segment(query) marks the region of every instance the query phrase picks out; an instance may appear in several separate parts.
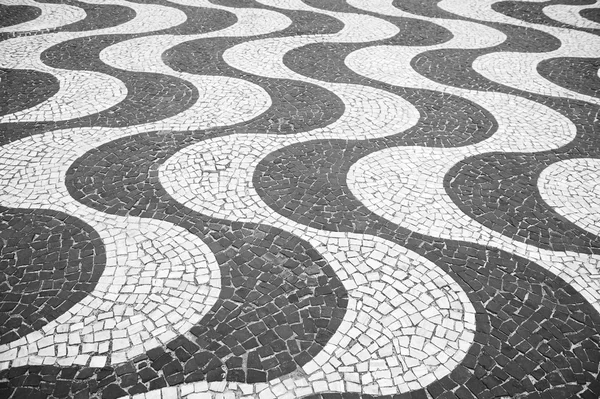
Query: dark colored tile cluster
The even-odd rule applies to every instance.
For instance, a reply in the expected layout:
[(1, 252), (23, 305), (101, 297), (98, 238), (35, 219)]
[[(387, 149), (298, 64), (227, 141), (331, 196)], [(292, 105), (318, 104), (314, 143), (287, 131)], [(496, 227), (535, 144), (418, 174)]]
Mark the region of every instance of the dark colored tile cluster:
[(46, 73), (30, 70), (20, 70), (6, 69), (2, 68), (0, 71), (0, 114), (5, 115), (20, 111), (34, 106), (51, 97), (59, 91), (59, 83), (55, 76)]
[(492, 8), (496, 11), (511, 17), (533, 23), (549, 26), (576, 29), (598, 34), (598, 29), (592, 29), (580, 28), (557, 21), (549, 17), (543, 12), (543, 8), (549, 5), (554, 4), (583, 5), (593, 5), (596, 3), (591, 0), (575, 0), (566, 2), (559, 0), (541, 3), (510, 1), (503, 1), (493, 4)]
[(600, 68), (600, 59), (588, 58), (589, 59), (577, 58), (556, 58), (558, 59), (545, 60), (539, 63), (537, 70), (541, 75), (552, 82), (575, 92), (594, 97), (600, 98), (600, 78), (597, 73)]
[(556, 251), (573, 251), (583, 253), (600, 253), (600, 237), (584, 230), (556, 213), (540, 196), (535, 183), (541, 171), (551, 164), (565, 158), (551, 154), (504, 154), (489, 154), (472, 157), (457, 165), (447, 174), (445, 181), (450, 195), (463, 211), (484, 225), (512, 237), (538, 246)]
[[(207, 378), (217, 380), (225, 377), (229, 381), (252, 382), (262, 382), (285, 375), (306, 363), (318, 353), (340, 325), (346, 308), (347, 296), (345, 289), (331, 268), (314, 249), (297, 237), (274, 228), (263, 226), (249, 226), (229, 233), (223, 226), (220, 233), (210, 233), (214, 241), (210, 247), (217, 253), (217, 260), (221, 267), (223, 286), (220, 299), (215, 307), (198, 326), (192, 328), (191, 333), (197, 337), (196, 341), (205, 352), (186, 365), (188, 370), (194, 371), (199, 380), (205, 374)], [(208, 366), (207, 357), (212, 363), (213, 371)], [(220, 370), (216, 362), (221, 362)]]
[(588, 8), (590, 9), (585, 9), (580, 11), (580, 15), (585, 18), (594, 22), (600, 22), (600, 10), (597, 8)]
[(0, 207), (0, 344), (14, 341), (33, 331), (38, 330), (64, 313), (93, 290), (104, 269), (105, 261), (104, 247), (100, 238), (95, 231), (74, 217), (52, 211), (11, 209)]
[(8, 5), (2, 4), (0, 7), (0, 27), (8, 27), (30, 21), (35, 19), (41, 15), (41, 10), (37, 7), (22, 5)]
[(53, 29), (52, 32), (67, 32), (88, 31), (107, 28), (120, 25), (129, 21), (135, 17), (135, 11), (130, 8), (124, 6), (120, 6), (116, 4), (92, 4), (74, 0), (40, 0), (39, 3), (58, 4), (65, 4), (79, 8), (85, 11), (86, 16), (83, 20), (57, 28)]

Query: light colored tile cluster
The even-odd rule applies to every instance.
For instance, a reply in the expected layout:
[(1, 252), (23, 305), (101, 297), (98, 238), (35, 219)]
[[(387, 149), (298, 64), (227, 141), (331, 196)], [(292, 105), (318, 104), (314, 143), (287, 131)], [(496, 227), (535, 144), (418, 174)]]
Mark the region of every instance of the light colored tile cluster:
[(540, 174), (537, 184), (542, 198), (560, 214), (578, 226), (593, 234), (600, 235), (600, 160), (588, 158), (578, 158), (558, 162), (551, 165)]
[(121, 102), (127, 96), (127, 88), (123, 82), (108, 75), (91, 71), (74, 71), (49, 67), (40, 60), (41, 53), (50, 47), (69, 39), (83, 36), (79, 33), (61, 33), (37, 36), (28, 36), (11, 39), (0, 43), (0, 66), (7, 68), (15, 68), (31, 70), (52, 74), (58, 81), (60, 86), (58, 92), (48, 99), (33, 107), (0, 117), (0, 123), (17, 122), (55, 121), (71, 119), (88, 115), (102, 111)]
[(315, 237), (316, 246), (332, 266), (348, 291), (350, 300), (343, 323), (320, 354), (303, 368), (310, 376), (326, 369), (326, 376), (339, 374), (345, 391), (375, 394), (393, 394), (421, 388), (448, 374), (464, 357), (473, 340), (475, 328), (475, 312), (466, 295), (457, 283), (432, 262), (403, 247), (382, 239), (354, 234), (338, 235)]
[[(93, 293), (56, 320), (46, 325), (42, 330), (0, 347), (0, 368), (30, 364), (88, 365), (94, 367), (119, 363), (135, 357), (150, 349), (167, 343), (177, 335), (188, 331), (214, 304), (220, 292), (220, 274), (213, 254), (199, 238), (183, 229), (162, 221), (110, 215), (95, 211), (73, 200), (66, 190), (63, 179), (69, 166), (84, 153), (103, 144), (119, 138), (160, 128), (189, 129), (230, 124), (249, 119), (264, 111), (270, 104), (270, 99), (262, 89), (239, 79), (216, 77), (204, 77), (174, 72), (159, 61), (144, 63), (171, 47), (184, 41), (197, 39), (197, 35), (181, 39), (170, 36), (155, 37), (163, 46), (160, 53), (150, 53), (146, 60), (138, 59), (129, 65), (131, 70), (166, 73), (191, 80), (205, 96), (189, 111), (159, 122), (119, 129), (103, 128), (71, 129), (53, 132), (17, 141), (0, 148), (0, 165), (3, 187), (0, 200), (3, 205), (22, 208), (59, 210), (79, 218), (100, 233), (107, 255), (106, 268)], [(172, 8), (123, 2), (136, 10), (137, 18), (117, 27), (94, 31), (47, 35), (10, 40), (2, 61), (8, 67), (28, 67), (49, 72), (65, 81), (58, 94), (36, 107), (22, 112), (35, 120), (58, 120), (90, 114), (101, 110), (103, 97), (109, 102), (105, 108), (121, 101), (127, 91), (121, 82), (105, 75), (86, 72), (57, 70), (42, 63), (38, 57), (46, 49), (63, 41), (92, 34), (139, 33), (173, 26), (185, 21), (185, 14)], [(220, 32), (226, 35), (256, 35), (284, 28), (292, 21), (272, 11), (242, 9), (238, 13), (239, 21), (234, 28)], [(110, 80), (99, 85), (106, 91), (112, 79), (122, 86), (121, 94), (104, 96), (86, 86), (95, 82), (91, 77)], [(115, 53), (121, 55), (120, 50), (135, 52), (129, 41), (121, 47), (116, 46)], [(79, 94), (90, 97), (96, 109), (91, 110)], [(70, 105), (73, 110), (61, 112), (61, 100)], [(117, 66), (127, 68), (122, 60)], [(206, 37), (221, 35), (210, 33)], [(18, 121), (29, 120), (23, 116)]]
[(0, 123), (25, 122), (57, 121), (73, 119), (97, 113), (109, 108), (124, 100), (127, 94), (127, 89), (123, 82), (108, 75), (89, 71), (67, 71), (46, 67), (44, 72), (51, 72), (58, 80), (60, 88), (56, 94), (36, 106), (0, 117)]
[[(594, 29), (600, 29), (600, 23), (595, 22), (585, 18), (580, 15), (580, 11), (594, 8), (594, 4), (580, 5), (575, 5), (557, 4), (555, 5), (550, 5), (543, 8), (543, 12), (549, 17), (557, 21), (574, 26), (574, 27)], [(596, 1), (596, 6), (599, 4)]]
[[(160, 36), (148, 36), (122, 42), (107, 48), (100, 53), (100, 58), (107, 64), (120, 69), (137, 72), (157, 73), (180, 78), (194, 85), (198, 91), (199, 97), (191, 107), (173, 116), (142, 125), (146, 131), (170, 129), (175, 130), (193, 130), (234, 124), (254, 118), (267, 110), (271, 105), (271, 99), (264, 89), (247, 81), (230, 77), (198, 75), (175, 71), (164, 64), (162, 60), (162, 55), (166, 50), (179, 44), (196, 38), (212, 36), (207, 35), (181, 36), (168, 35)], [(272, 29), (282, 28), (287, 21), (283, 20), (280, 25), (271, 26)], [(268, 30), (264, 28), (259, 31)]]

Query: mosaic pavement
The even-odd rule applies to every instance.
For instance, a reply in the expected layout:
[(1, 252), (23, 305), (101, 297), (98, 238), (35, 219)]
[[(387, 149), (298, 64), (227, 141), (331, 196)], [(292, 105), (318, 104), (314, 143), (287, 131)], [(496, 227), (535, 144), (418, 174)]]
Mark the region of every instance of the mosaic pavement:
[(600, 391), (600, 5), (593, 0), (510, 1), (471, 0), (0, 0), (0, 398), (260, 398), (356, 399), (361, 398), (599, 398)]

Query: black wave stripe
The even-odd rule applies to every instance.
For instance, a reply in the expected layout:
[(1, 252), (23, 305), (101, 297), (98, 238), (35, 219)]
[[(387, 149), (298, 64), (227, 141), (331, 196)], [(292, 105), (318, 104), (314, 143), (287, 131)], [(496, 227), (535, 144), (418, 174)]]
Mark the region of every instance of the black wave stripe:
[(26, 22), (33, 20), (37, 18), (41, 15), (41, 9), (37, 7), (24, 5), (10, 5), (0, 4), (0, 28), (8, 27)]
[[(169, 76), (128, 72), (109, 67), (98, 59), (97, 54), (106, 47), (121, 41), (145, 35), (121, 35), (99, 36), (77, 39), (57, 45), (43, 53), (44, 62), (58, 68), (93, 70), (117, 77), (125, 82), (129, 91), (128, 96), (124, 101), (105, 111), (70, 121), (0, 124), (0, 143), (4, 143), (46, 131), (76, 127), (95, 126), (119, 127), (157, 120), (182, 112), (197, 100), (197, 90), (187, 82)], [(234, 69), (222, 61), (222, 53), (228, 48), (247, 39), (244, 38), (217, 38), (187, 42), (165, 52), (163, 61), (175, 69), (191, 73), (238, 77), (260, 85), (272, 96), (273, 106), (262, 115), (236, 127), (238, 131), (282, 133), (304, 131), (330, 124), (342, 114), (344, 107), (342, 101), (330, 92), (316, 85), (283, 79), (270, 79), (251, 75)], [(292, 25), (280, 32), (262, 36), (267, 37), (295, 36), (301, 34), (317, 34), (334, 33), (343, 28), (343, 24), (335, 19), (316, 13), (300, 11), (284, 11), (293, 20)], [(221, 24), (236, 22), (224, 16), (234, 14), (224, 11), (210, 9), (221, 14), (207, 14), (202, 30), (209, 31), (226, 27)], [(184, 24), (161, 33), (176, 33), (177, 29), (185, 29)], [(258, 5), (249, 1), (246, 6), (280, 10)], [(160, 93), (150, 102), (148, 92)], [(160, 77), (158, 81), (151, 81), (152, 76)], [(204, 59), (206, 63), (198, 63), (198, 59)]]
[[(463, 98), (449, 94), (428, 90), (399, 87), (366, 78), (350, 70), (343, 62), (347, 55), (354, 51), (372, 45), (366, 44), (318, 43), (301, 47), (288, 52), (284, 57), (283, 62), (289, 68), (308, 77), (334, 83), (345, 83), (369, 86), (393, 93), (412, 103), (419, 111), (421, 117), (416, 125), (402, 132), (388, 132), (389, 137), (371, 143), (382, 142), (384, 146), (399, 145), (420, 145), (445, 147), (473, 144), (489, 137), (495, 132), (497, 125), (492, 115), (485, 109)], [(375, 44), (385, 44), (389, 41), (399, 38), (409, 43), (413, 42), (409, 32), (419, 31), (411, 29), (408, 33), (403, 31), (398, 35)], [(373, 150), (382, 147), (376, 144)], [(418, 36), (415, 41), (420, 44)]]
[[(107, 28), (120, 25), (134, 18), (136, 14), (132, 8), (113, 4), (106, 5), (102, 4), (91, 4), (74, 0), (40, 0), (39, 3), (65, 4), (83, 9), (86, 13), (86, 17), (80, 21), (60, 27), (26, 32), (0, 33), (0, 41), (8, 38), (48, 33), (84, 31)], [(220, 30), (224, 23), (232, 24), (235, 20), (234, 16), (226, 11), (209, 8), (204, 8), (182, 5), (164, 0), (149, 0), (147, 1), (136, 1), (141, 4), (156, 4), (178, 9), (187, 14), (187, 20), (177, 26), (154, 32), (150, 32), (142, 35), (167, 34), (193, 34), (211, 31), (216, 25)]]
[(348, 168), (366, 153), (375, 151), (379, 142), (349, 142), (341, 140), (320, 140), (291, 145), (270, 154), (261, 160), (257, 166), (253, 178), (253, 185), (263, 201), (280, 214), (299, 223), (322, 230), (353, 232), (362, 232), (371, 218), (372, 213), (354, 198), (344, 181)]
[[(54, 130), (90, 126), (120, 127), (156, 121), (178, 114), (193, 105), (198, 100), (198, 92), (194, 85), (184, 80), (171, 76), (161, 74), (130, 72), (111, 67), (100, 60), (99, 54), (103, 49), (123, 41), (145, 36), (161, 34), (176, 34), (180, 31), (185, 32), (204, 33), (224, 28), (236, 22), (234, 14), (221, 10), (192, 7), (181, 7), (182, 11), (187, 12), (188, 20), (182, 24), (162, 31), (139, 34), (105, 35), (84, 37), (63, 42), (44, 51), (41, 56), (42, 61), (51, 67), (73, 70), (86, 70), (104, 73), (123, 81), (128, 91), (126, 98), (119, 103), (103, 111), (71, 120), (57, 121), (10, 123), (0, 124), (0, 144), (4, 144), (21, 138)], [(156, 1), (156, 3), (168, 3), (163, 1)]]
[(600, 23), (600, 8), (588, 8), (590, 9), (585, 9), (580, 11), (580, 15), (585, 18), (594, 22)]
[(557, 59), (543, 60), (537, 66), (537, 70), (540, 75), (558, 85), (576, 92), (593, 97), (600, 98), (600, 78), (597, 73), (600, 68), (600, 58), (555, 58)]
[[(599, 238), (583, 230), (557, 213), (542, 200), (537, 189), (537, 177), (542, 170), (557, 160), (586, 157), (600, 158), (600, 138), (594, 133), (600, 126), (596, 116), (600, 110), (598, 106), (578, 100), (545, 96), (502, 85), (490, 80), (476, 72), (470, 66), (475, 59), (487, 53), (498, 51), (510, 51), (511, 46), (503, 43), (495, 48), (474, 50), (455, 49), (435, 50), (422, 53), (413, 59), (411, 64), (416, 71), (430, 79), (448, 85), (473, 90), (492, 91), (516, 95), (541, 103), (569, 118), (577, 126), (577, 135), (573, 142), (561, 148), (532, 154), (510, 154), (506, 156), (483, 154), (469, 158), (468, 162), (473, 165), (453, 169), (445, 178), (447, 192), (463, 212), (484, 225), (510, 237), (546, 249), (563, 248), (588, 253), (597, 253)], [(453, 180), (474, 183), (475, 176), (493, 180), (493, 190), (473, 190), (467, 194), (468, 189), (463, 185), (455, 187), (448, 183)], [(497, 25), (509, 38), (509, 44), (522, 39), (522, 31), (515, 35), (513, 26)], [(553, 41), (546, 46), (541, 42), (535, 47), (553, 49), (557, 42)], [(525, 200), (528, 205), (515, 203), (516, 197)], [(534, 42), (526, 41), (522, 47), (535, 46)], [(466, 176), (477, 168), (482, 168), (473, 176)], [(526, 232), (518, 227), (530, 223)], [(529, 167), (515, 166), (521, 160)], [(537, 241), (538, 236), (545, 239)], [(467, 190), (462, 193), (456, 190)]]
[(123, 101), (101, 112), (62, 123), (69, 127), (90, 126), (101, 126), (118, 127), (155, 121), (177, 114), (188, 108), (197, 101), (198, 93), (194, 85), (184, 80), (168, 75), (126, 71), (109, 66), (100, 60), (99, 53), (108, 47), (131, 38), (125, 38), (119, 35), (108, 35), (81, 38), (64, 42), (50, 48), (41, 54), (41, 59), (47, 65), (55, 68), (77, 70), (86, 70), (103, 73), (114, 77), (122, 81), (127, 88), (127, 96)]
[(535, 264), (501, 251), (490, 251), (481, 246), (448, 242), (427, 242), (418, 252), (428, 252), (427, 256), (457, 281), (466, 292), (476, 311), (476, 329), (475, 340), (461, 364), (447, 376), (422, 389), (397, 395), (377, 396), (348, 393), (311, 395), (306, 398), (349, 399), (377, 397), (381, 399), (446, 398), (524, 397), (531, 398), (590, 398), (600, 396), (600, 384), (597, 379), (600, 350), (599, 343), (600, 321), (597, 313), (577, 292), (562, 280)]
[(393, 0), (393, 6), (401, 10), (417, 15), (433, 18), (438, 18), (457, 19), (456, 15), (438, 7), (437, 4), (442, 0)]
[[(319, 164), (323, 176), (338, 178), (316, 186), (299, 202), (302, 206), (323, 193), (324, 184), (336, 195), (347, 195), (337, 206), (335, 217), (326, 222), (340, 231), (364, 232), (388, 239), (410, 248), (439, 265), (462, 286), (477, 310), (477, 336), (468, 356), (449, 376), (429, 386), (428, 391), (434, 397), (468, 397), (474, 394), (516, 396), (521, 392), (535, 398), (535, 389), (547, 396), (565, 397), (577, 392), (583, 396), (600, 394), (597, 377), (600, 352), (598, 345), (598, 314), (582, 297), (560, 279), (524, 259), (476, 245), (429, 238), (405, 230), (371, 213), (353, 197), (337, 173), (346, 171), (351, 162), (345, 163), (339, 158), (349, 151), (355, 159), (388, 139), (361, 142), (325, 141), (312, 143), (318, 151), (331, 156), (331, 162), (319, 162), (314, 155), (297, 169)], [(216, 135), (234, 133), (235, 129), (218, 128), (208, 132), (174, 133), (155, 133), (119, 140), (89, 153), (70, 169), (68, 186), (71, 194), (85, 204), (117, 214), (155, 217), (177, 224), (202, 237), (216, 254), (220, 263), (243, 258), (225, 248), (247, 250), (259, 257), (252, 249), (260, 248), (257, 242), (265, 238), (254, 235), (257, 225), (221, 221), (191, 212), (171, 199), (158, 184), (157, 165), (179, 148)], [(31, 366), (0, 371), (0, 395), (17, 397), (36, 394), (85, 397), (97, 392), (107, 398), (154, 389), (186, 379), (185, 361), (195, 360), (195, 377), (215, 370), (210, 364), (219, 365), (219, 361), (196, 348), (201, 346), (184, 337), (180, 337), (164, 348), (149, 352), (133, 362), (114, 368), (99, 369)], [(580, 129), (581, 142), (589, 146), (596, 142), (590, 138), (593, 126), (587, 124)], [(488, 129), (480, 129), (483, 137), (495, 128), (493, 118), (486, 119), (485, 111), (479, 111)], [(225, 366), (245, 371), (250, 368), (237, 360)], [(360, 218), (361, 224), (344, 223), (349, 216)], [(111, 164), (124, 165), (125, 173), (112, 170)], [(339, 307), (344, 308), (345, 294), (339, 291)], [(422, 397), (424, 390), (419, 390), (404, 397)], [(278, 246), (266, 239), (264, 249)], [(322, 215), (326, 210), (314, 208), (311, 212)], [(270, 370), (258, 353), (263, 370)], [(282, 232), (272, 228), (269, 232), (278, 237)], [(286, 150), (273, 154), (277, 157), (287, 156)], [(349, 214), (360, 207), (362, 215)], [(281, 276), (279, 269), (271, 269), (274, 275)], [(368, 150), (357, 149), (366, 142)], [(320, 270), (327, 276), (328, 271), (324, 265)], [(300, 243), (291, 236), (287, 242)], [(224, 291), (237, 293), (228, 286)], [(357, 397), (345, 393), (340, 397)], [(261, 270), (266, 277), (270, 270)], [(237, 244), (229, 247), (227, 240)], [(447, 112), (458, 107), (453, 104)], [(227, 339), (222, 335), (216, 341)], [(93, 193), (99, 187), (101, 192)]]
[[(195, 132), (191, 133), (152, 133), (120, 139), (91, 151), (74, 163), (67, 173), (66, 183), (71, 195), (82, 203), (107, 213), (163, 219), (187, 229), (203, 239), (215, 254), (221, 268), (222, 288), (220, 300), (209, 313), (191, 332), (198, 337), (195, 342), (199, 349), (194, 361), (183, 369), (183, 377), (187, 382), (201, 379), (258, 382), (269, 380), (286, 374), (309, 361), (324, 345), (341, 322), (347, 301), (345, 289), (333, 271), (315, 250), (302, 240), (280, 230), (266, 226), (228, 222), (197, 214), (174, 201), (158, 183), (157, 169), (159, 165), (183, 147), (215, 135)], [(232, 355), (237, 358), (225, 365), (230, 372), (224, 376), (220, 374), (223, 358)], [(247, 362), (239, 365), (239, 356), (247, 358)], [(256, 324), (261, 318), (268, 328)], [(170, 386), (183, 381), (168, 380)]]
[[(217, 255), (220, 262), (223, 287), (219, 301), (202, 321), (190, 330), (200, 347), (200, 352), (185, 364), (186, 381), (205, 380), (210, 381), (225, 380), (251, 383), (268, 381), (289, 374), (305, 364), (319, 353), (340, 325), (347, 305), (347, 293), (333, 270), (312, 247), (299, 238), (275, 228), (248, 224), (231, 234), (223, 233), (220, 238), (215, 232), (211, 233), (213, 239), (212, 248), (221, 247)], [(222, 225), (220, 232), (227, 231), (227, 227)], [(226, 367), (228, 373), (223, 373), (222, 365)], [(231, 245), (239, 250), (234, 254)]]
[(477, 156), (458, 163), (445, 177), (444, 184), (450, 196), (461, 208), (466, 213), (485, 226), (512, 238), (550, 250), (600, 254), (600, 238), (596, 235), (586, 231), (558, 214), (541, 197), (536, 187), (537, 177), (547, 166), (563, 158), (552, 153), (532, 154), (496, 153)]
[(574, 30), (579, 30), (596, 34), (600, 33), (599, 29), (582, 28), (560, 22), (549, 17), (543, 13), (543, 8), (555, 4), (580, 5), (591, 5), (595, 4), (595, 0), (583, 0), (565, 1), (560, 0), (556, 1), (551, 1), (540, 3), (517, 1), (503, 1), (492, 4), (492, 9), (507, 16), (527, 22), (554, 27), (566, 28)]
[(284, 133), (295, 133), (329, 125), (343, 114), (344, 104), (339, 98), (329, 91), (319, 86), (313, 84), (295, 80), (266, 78), (242, 72), (231, 67), (223, 61), (222, 54), (226, 49), (244, 41), (237, 39), (223, 38), (207, 39), (184, 43), (169, 50), (165, 54), (165, 62), (174, 69), (195, 74), (227, 76), (239, 78), (258, 85), (264, 89), (271, 97), (272, 105), (268, 110), (251, 120), (239, 123), (235, 127), (235, 132)]
[[(376, 45), (395, 45), (418, 46), (438, 44), (451, 39), (451, 32), (433, 23), (416, 19), (391, 17), (372, 13), (365, 13), (385, 20), (396, 25), (401, 32), (391, 38), (369, 43), (319, 43), (311, 44), (292, 50), (285, 54), (283, 61), (286, 66), (296, 72), (308, 77), (328, 82), (364, 85), (387, 91), (400, 96), (409, 101), (420, 111), (421, 117), (417, 125), (400, 133), (389, 132), (390, 136), (380, 141), (383, 146), (400, 145), (454, 146), (473, 144), (489, 137), (495, 132), (497, 126), (494, 118), (487, 110), (463, 98), (449, 94), (428, 90), (399, 87), (363, 77), (347, 67), (344, 61), (348, 54), (359, 49)], [(332, 11), (349, 12), (357, 12), (361, 11), (340, 2), (323, 3), (311, 2), (310, 6), (326, 8)], [(373, 151), (382, 146), (375, 145)]]
[[(224, 62), (222, 55), (225, 50), (249, 39), (243, 38), (214, 38), (212, 39), (201, 39), (184, 43), (168, 50), (163, 57), (165, 63), (175, 70), (194, 74), (228, 76), (243, 79), (262, 87), (271, 97), (272, 104), (270, 108), (252, 120), (239, 123), (229, 129), (233, 132), (251, 132), (283, 134), (305, 131), (329, 125), (342, 115), (345, 105), (336, 95), (317, 85), (295, 80), (266, 78), (235, 69)], [(287, 16), (292, 20), (292, 24), (282, 31), (254, 37), (252, 40), (303, 35), (332, 34), (342, 29), (343, 25), (340, 21), (325, 15), (311, 12), (283, 10), (258, 5), (251, 1), (245, 1), (242, 6), (274, 10)], [(230, 5), (228, 1), (218, 1), (217, 4)]]
[(344, 43), (344, 45), (356, 45), (355, 49), (373, 45), (391, 45), (424, 46), (438, 44), (450, 40), (453, 36), (448, 30), (441, 26), (431, 22), (413, 18), (397, 17), (371, 12), (356, 8), (348, 4), (343, 0), (333, 0), (326, 2), (321, 2), (317, 0), (303, 0), (303, 2), (317, 9), (321, 9), (335, 12), (354, 13), (372, 16), (390, 23), (398, 27), (399, 33), (393, 37), (375, 42), (365, 43)]
[(178, 9), (186, 14), (187, 18), (184, 22), (179, 25), (165, 29), (161, 31), (151, 32), (143, 36), (150, 35), (167, 34), (182, 35), (201, 34), (223, 29), (232, 25), (238, 20), (234, 13), (220, 9), (190, 6), (164, 0), (127, 0), (133, 3), (138, 3), (143, 5), (150, 4), (161, 5), (167, 7)]
[(266, 37), (276, 36), (274, 37), (306, 35), (331, 34), (339, 32), (344, 26), (342, 22), (332, 17), (316, 12), (297, 10), (292, 10), (282, 9), (265, 5), (253, 0), (210, 0), (214, 4), (234, 8), (256, 8), (270, 10), (287, 16), (292, 20), (292, 24), (284, 30), (266, 35)]
[[(461, 285), (477, 312), (475, 341), (462, 363), (446, 377), (429, 385), (426, 389), (434, 398), (514, 396), (527, 394), (531, 397), (569, 397), (574, 394), (595, 393), (600, 386), (595, 381), (600, 361), (600, 315), (570, 285), (538, 265), (517, 256), (475, 244), (430, 238), (400, 227), (372, 213), (353, 196), (345, 182), (348, 168), (367, 151), (370, 142), (322, 141), (292, 145), (273, 153), (261, 161), (254, 176), (254, 184), (261, 197), (277, 212), (300, 223), (326, 230), (368, 234), (388, 239), (406, 247), (433, 261)], [(393, 398), (420, 398), (427, 394), (423, 389)], [(355, 398), (361, 395), (342, 393), (337, 398)], [(292, 178), (286, 188), (277, 183)], [(278, 176), (277, 181), (269, 179), (269, 175)]]
[(127, 89), (127, 95), (121, 102), (100, 112), (74, 119), (61, 121), (24, 122), (0, 124), (2, 144), (20, 139), (24, 137), (53, 130), (92, 126), (121, 127), (156, 121), (175, 115), (192, 106), (198, 99), (198, 89), (190, 82), (171, 76), (161, 74), (130, 72), (110, 67), (99, 60), (98, 55), (103, 49), (124, 39), (112, 36), (96, 36), (96, 37), (76, 39), (54, 46), (43, 53), (42, 58), (49, 66), (77, 70), (88, 70), (105, 73), (122, 81)]
[(343, 0), (332, 0), (325, 2), (321, 2), (314, 0), (302, 0), (302, 2), (316, 9), (319, 9), (336, 12), (355, 12), (358, 10), (352, 6), (348, 4)]
[(128, 7), (115, 4), (93, 4), (82, 2), (75, 0), (39, 0), (38, 3), (57, 4), (65, 4), (83, 9), (87, 16), (82, 20), (63, 26), (51, 30), (51, 32), (65, 32), (86, 31), (98, 29), (103, 29), (120, 25), (133, 19), (136, 14), (134, 10)]
[[(86, 13), (86, 17), (83, 20), (62, 26), (28, 31), (8, 32), (4, 32), (0, 33), (0, 41), (18, 37), (44, 34), (62, 32), (83, 31), (106, 28), (119, 25), (132, 19), (135, 15), (135, 11), (130, 8), (114, 4), (104, 5), (89, 4), (75, 0), (41, 0), (37, 3), (58, 4), (64, 4), (83, 9)], [(41, 9), (37, 8), (38, 15), (41, 15)]]
[[(536, 265), (525, 260), (500, 251), (489, 250), (481, 246), (440, 240), (431, 240), (417, 235), (407, 239), (397, 240), (405, 245), (411, 245), (451, 275), (467, 293), (476, 310), (476, 331), (475, 341), (462, 363), (449, 375), (425, 388), (433, 398), (524, 396), (535, 398), (556, 397), (592, 397), (600, 392), (600, 385), (595, 378), (600, 360), (598, 337), (600, 322), (596, 313), (582, 297), (562, 280)], [(151, 365), (176, 362), (170, 350), (175, 350), (176, 356), (184, 356), (195, 349), (195, 344), (181, 337), (172, 342), (167, 350), (153, 350), (142, 356), (137, 364), (127, 363), (114, 368), (95, 369), (76, 367), (33, 366), (0, 371), (0, 378), (8, 380), (0, 389), (0, 393), (23, 395), (40, 392), (59, 397), (79, 395), (83, 397), (100, 390), (104, 398), (114, 398), (127, 393), (143, 392), (149, 381), (154, 381), (153, 388), (158, 388), (167, 384), (162, 376), (149, 380)], [(352, 393), (314, 395), (310, 398), (371, 398), (374, 396)], [(393, 396), (397, 398), (425, 398), (425, 389)]]
[(17, 70), (0, 68), (0, 115), (4, 115), (14, 113), (34, 106), (46, 100), (58, 92), (59, 88), (59, 82), (54, 76), (50, 74), (32, 70)]
[(92, 292), (103, 272), (106, 260), (103, 243), (95, 230), (76, 218), (62, 213), (46, 210), (31, 210), (0, 207), (0, 344), (5, 344), (16, 340), (33, 331), (38, 330), (61, 315)]
[[(598, 314), (581, 296), (573, 300), (577, 303), (569, 309), (571, 325), (582, 324), (578, 321), (584, 317), (588, 322), (576, 329), (587, 337), (573, 353), (566, 334), (559, 338), (564, 347), (556, 347), (556, 337), (548, 332), (552, 325), (559, 325), (566, 331), (562, 307), (545, 327), (535, 327), (546, 320), (553, 311), (539, 307), (533, 316), (523, 290), (517, 295), (513, 288), (515, 269), (511, 270), (499, 279), (497, 273), (498, 265), (510, 264), (509, 259), (518, 259), (521, 271), (523, 263), (529, 267), (519, 276), (516, 286), (523, 287), (527, 281), (537, 281), (527, 289), (533, 293), (560, 292), (563, 307), (575, 292), (569, 285), (537, 265), (500, 251), (489, 252), (480, 246), (444, 240), (434, 240), (402, 229), (374, 215), (354, 198), (343, 182), (349, 166), (364, 154), (385, 146), (382, 139), (352, 143), (332, 140), (298, 144), (275, 152), (261, 161), (254, 176), (254, 184), (261, 197), (277, 212), (300, 223), (327, 230), (373, 234), (398, 242), (433, 260), (458, 281), (478, 310), (476, 343), (461, 366), (452, 372), (450, 376), (428, 386), (428, 393), (434, 397), (479, 397), (526, 394), (530, 397), (542, 397), (550, 395), (565, 397), (578, 393), (584, 397), (600, 394), (600, 385), (596, 380), (600, 360), (598, 344)], [(299, 68), (301, 56), (292, 56), (291, 52), (286, 55), (286, 65), (296, 71), (317, 79), (347, 82), (348, 72), (331, 64), (329, 60), (343, 57), (328, 57), (325, 62), (307, 61)], [(515, 26), (516, 34), (508, 39), (506, 46), (529, 48), (537, 38), (523, 43), (524, 30)], [(474, 281), (472, 270), (463, 267), (475, 259), (480, 259), (477, 272), (485, 276)], [(593, 129), (588, 118), (584, 128), (586, 147), (590, 148), (590, 133)], [(426, 393), (422, 390), (393, 397), (398, 398), (425, 397)], [(536, 284), (546, 279), (557, 282), (545, 292)], [(292, 180), (287, 187), (280, 186), (270, 175)], [(498, 291), (491, 308), (482, 310), (494, 290)], [(324, 394), (322, 397), (359, 397), (355, 394)], [(306, 57), (311, 51), (307, 45), (305, 49), (296, 50)], [(548, 47), (557, 47), (561, 44), (553, 38)], [(338, 73), (332, 79), (325, 70)], [(523, 313), (514, 319), (511, 315), (515, 311)], [(535, 51), (544, 51), (538, 42)], [(524, 338), (534, 333), (531, 342)], [(492, 322), (481, 323), (489, 316)], [(575, 364), (576, 373), (568, 369)], [(479, 291), (480, 295), (474, 296), (473, 290)], [(465, 273), (462, 279), (457, 273)], [(517, 330), (519, 335), (510, 335)]]

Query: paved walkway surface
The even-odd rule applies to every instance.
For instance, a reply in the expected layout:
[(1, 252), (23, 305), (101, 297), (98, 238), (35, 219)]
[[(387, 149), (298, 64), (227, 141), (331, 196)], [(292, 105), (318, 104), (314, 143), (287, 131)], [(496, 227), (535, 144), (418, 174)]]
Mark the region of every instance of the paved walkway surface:
[(600, 398), (600, 7), (593, 0), (511, 1), (479, 0), (0, 0), (0, 398), (241, 398), (397, 398), (587, 398)]

